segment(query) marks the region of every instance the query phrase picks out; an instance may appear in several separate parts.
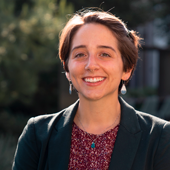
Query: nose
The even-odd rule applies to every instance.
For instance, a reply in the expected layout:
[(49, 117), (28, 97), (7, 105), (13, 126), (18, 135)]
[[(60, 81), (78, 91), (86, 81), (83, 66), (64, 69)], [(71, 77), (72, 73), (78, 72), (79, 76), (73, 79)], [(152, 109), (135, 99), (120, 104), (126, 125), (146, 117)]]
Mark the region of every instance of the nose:
[(93, 55), (89, 55), (85, 68), (85, 70), (88, 70), (92, 72), (99, 69), (99, 64), (98, 66), (97, 58)]

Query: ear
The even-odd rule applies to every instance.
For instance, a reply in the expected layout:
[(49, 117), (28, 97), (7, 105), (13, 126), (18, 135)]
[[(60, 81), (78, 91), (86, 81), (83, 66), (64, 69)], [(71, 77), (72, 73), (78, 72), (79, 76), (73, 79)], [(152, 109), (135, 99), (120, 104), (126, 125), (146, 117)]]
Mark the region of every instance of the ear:
[(123, 80), (125, 81), (129, 79), (131, 75), (133, 69), (134, 68), (130, 69), (125, 72), (123, 72), (122, 79)]
[(67, 79), (69, 80), (67, 81), (71, 81), (69, 72), (66, 72), (65, 74)]

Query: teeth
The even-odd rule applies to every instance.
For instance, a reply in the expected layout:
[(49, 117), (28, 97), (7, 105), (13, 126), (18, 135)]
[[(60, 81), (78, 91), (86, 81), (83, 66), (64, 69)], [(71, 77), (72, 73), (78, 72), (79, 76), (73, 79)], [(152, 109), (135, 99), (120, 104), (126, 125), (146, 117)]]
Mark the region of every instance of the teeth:
[(104, 78), (86, 78), (84, 79), (86, 82), (90, 82), (93, 83), (98, 82), (104, 80)]

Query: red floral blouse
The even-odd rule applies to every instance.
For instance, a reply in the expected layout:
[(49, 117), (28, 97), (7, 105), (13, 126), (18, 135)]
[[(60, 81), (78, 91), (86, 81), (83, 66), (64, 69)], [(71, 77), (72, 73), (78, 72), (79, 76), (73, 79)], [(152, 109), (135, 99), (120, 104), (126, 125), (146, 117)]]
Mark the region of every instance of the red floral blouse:
[[(72, 132), (71, 143), (70, 156), (70, 160), (68, 168), (68, 170), (73, 170), (77, 169), (78, 170), (82, 169), (91, 170), (108, 170), (111, 158), (112, 153), (114, 146), (117, 134), (119, 128), (119, 124), (114, 128), (109, 130), (101, 135), (87, 134), (88, 133), (82, 130), (74, 123), (73, 122)], [(92, 143), (92, 139), (94, 140), (95, 146), (94, 148), (91, 147)], [(89, 135), (92, 137), (90, 139)]]

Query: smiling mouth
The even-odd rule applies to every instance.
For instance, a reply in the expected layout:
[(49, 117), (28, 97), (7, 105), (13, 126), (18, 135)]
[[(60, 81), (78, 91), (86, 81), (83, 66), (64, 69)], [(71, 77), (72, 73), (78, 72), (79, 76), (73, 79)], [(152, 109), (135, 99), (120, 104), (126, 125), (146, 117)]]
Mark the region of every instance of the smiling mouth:
[(99, 77), (101, 78), (84, 78), (84, 81), (87, 82), (94, 83), (102, 81), (106, 78), (103, 77)]

